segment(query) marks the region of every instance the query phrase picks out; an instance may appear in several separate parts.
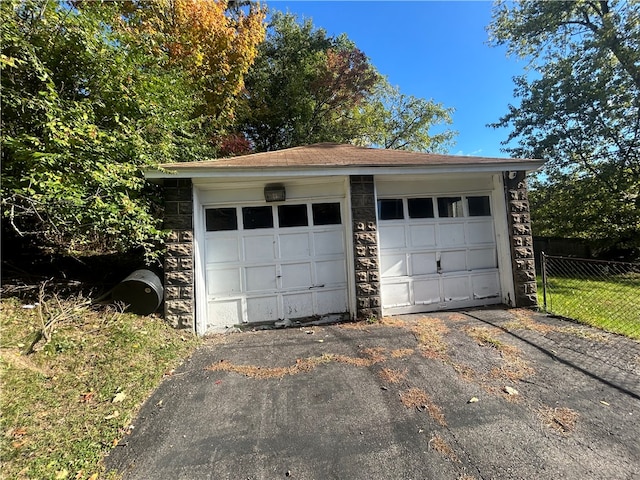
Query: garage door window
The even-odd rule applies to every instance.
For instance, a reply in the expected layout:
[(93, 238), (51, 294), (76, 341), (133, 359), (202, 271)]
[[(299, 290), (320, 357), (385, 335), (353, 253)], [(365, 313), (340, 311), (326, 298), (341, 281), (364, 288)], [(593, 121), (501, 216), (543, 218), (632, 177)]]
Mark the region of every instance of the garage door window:
[(382, 220), (396, 220), (404, 218), (403, 207), (403, 203), (402, 199), (383, 199), (378, 201), (378, 206), (379, 218)]
[(237, 217), (235, 208), (212, 208), (206, 210), (206, 231), (218, 231), (237, 230)]
[(472, 196), (467, 198), (468, 202), (469, 214), (471, 216), (490, 216), (491, 214), (490, 203), (489, 196)]
[(434, 218), (434, 213), (433, 202), (432, 198), (408, 198), (408, 212), (410, 218)]
[(272, 208), (269, 206), (262, 206), (258, 207), (242, 207), (243, 223), (244, 230), (267, 228), (273, 228), (273, 217)]
[(463, 209), (463, 203), (461, 197), (441, 197), (437, 199), (438, 205), (438, 212), (440, 218), (447, 218), (462, 217), (464, 216)]
[(282, 205), (278, 206), (278, 218), (280, 227), (295, 227), (306, 226), (308, 225), (307, 210), (307, 204), (300, 204), (298, 205)]
[(337, 225), (341, 223), (340, 203), (320, 203), (312, 205), (313, 221), (314, 225), (318, 226), (321, 225)]

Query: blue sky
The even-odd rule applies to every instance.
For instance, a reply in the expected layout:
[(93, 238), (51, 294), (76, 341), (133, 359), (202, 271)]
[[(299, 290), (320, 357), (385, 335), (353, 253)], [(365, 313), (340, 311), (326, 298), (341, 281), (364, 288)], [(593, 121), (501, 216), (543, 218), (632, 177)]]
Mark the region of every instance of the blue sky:
[(491, 19), (492, 3), (487, 1), (302, 1), (267, 0), (267, 7), (296, 14), (301, 18), (312, 18), (316, 27), (325, 29), (331, 37), (344, 33), (368, 56), (374, 66), (405, 94), (433, 100), (446, 106), (455, 108), (453, 129), (458, 131), (456, 145), (450, 149), (450, 154), (496, 157), (508, 156), (501, 149), (500, 142), (507, 139), (508, 129), (495, 130), (485, 125), (497, 120), (507, 112), (509, 103), (514, 103), (512, 77), (523, 73), (524, 62), (506, 56), (505, 49), (487, 46), (488, 35), (485, 29)]

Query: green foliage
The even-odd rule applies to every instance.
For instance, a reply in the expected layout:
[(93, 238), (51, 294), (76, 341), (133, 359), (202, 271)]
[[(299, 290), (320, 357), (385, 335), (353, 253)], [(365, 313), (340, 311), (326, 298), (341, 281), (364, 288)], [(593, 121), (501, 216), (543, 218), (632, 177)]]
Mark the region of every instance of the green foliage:
[(621, 2), (611, 0), (598, 2), (555, 2), (525, 1), (514, 4), (501, 2), (496, 5), (490, 31), (495, 45), (507, 45), (510, 53), (529, 59), (534, 74), (517, 77), (515, 95), (521, 102), (519, 106), (510, 106), (509, 111), (495, 126), (514, 128), (507, 141), (518, 140), (517, 146), (506, 150), (515, 156), (547, 159), (543, 177), (533, 184), (532, 217), (536, 234), (587, 238), (595, 240), (604, 248), (640, 248), (640, 102), (640, 5), (637, 1)]
[[(442, 126), (452, 124), (453, 108), (445, 108), (442, 104), (438, 104), (433, 101), (402, 94), (399, 88), (391, 86), (387, 81), (381, 80), (371, 96), (360, 109), (359, 116), (362, 126), (361, 133), (355, 143), (363, 145), (372, 145), (387, 149), (392, 149), (447, 153), (448, 149), (454, 144), (455, 131), (448, 129), (443, 129)], [(432, 133), (431, 129), (435, 126), (439, 127), (439, 133)]]
[(163, 68), (162, 59), (127, 36), (107, 26), (116, 13), (115, 4), (93, 3), (79, 10), (68, 4), (52, 2), (2, 2), (2, 205), (3, 226), (11, 225), (21, 235), (35, 237), (38, 243), (67, 253), (93, 249), (120, 251), (142, 246), (149, 255), (162, 237), (157, 213), (158, 207), (155, 189), (144, 182), (142, 168), (163, 162), (197, 159), (208, 151), (202, 138), (201, 119), (190, 116), (200, 101), (182, 71)]
[(433, 102), (401, 94), (398, 88), (391, 87), (369, 62), (367, 58), (346, 36), (328, 37), (324, 30), (315, 28), (310, 19), (299, 23), (294, 15), (276, 12), (273, 16), (266, 41), (261, 45), (256, 62), (247, 75), (244, 105), (238, 126), (259, 152), (321, 142), (351, 143), (389, 148), (428, 151), (444, 151), (452, 142), (454, 132), (445, 129), (436, 134), (429, 133), (432, 126), (451, 123), (451, 110)]
[(346, 143), (354, 134), (353, 110), (371, 90), (378, 76), (364, 55), (344, 36), (336, 38), (327, 37), (325, 30), (315, 29), (310, 19), (299, 25), (294, 15), (275, 12), (272, 18), (266, 41), (260, 46), (257, 60), (246, 77), (246, 92), (244, 109), (239, 121), (239, 127), (259, 151), (274, 150), (306, 144), (329, 141)]

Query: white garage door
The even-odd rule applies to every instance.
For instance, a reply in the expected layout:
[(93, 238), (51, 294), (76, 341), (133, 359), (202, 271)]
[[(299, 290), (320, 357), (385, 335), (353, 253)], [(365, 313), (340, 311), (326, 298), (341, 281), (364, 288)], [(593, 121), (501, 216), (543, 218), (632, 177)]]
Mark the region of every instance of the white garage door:
[(247, 323), (271, 322), (284, 319), (295, 319), (342, 314), (348, 310), (344, 228), (341, 199), (316, 202), (294, 201), (277, 205), (267, 204), (209, 207), (205, 209), (206, 223), (206, 260), (207, 324), (209, 328)]
[(381, 292), (383, 311), (386, 315), (420, 312), (500, 303), (500, 284), (490, 194), (475, 194), (425, 197), (421, 196), (384, 198), (378, 200), (381, 276)]

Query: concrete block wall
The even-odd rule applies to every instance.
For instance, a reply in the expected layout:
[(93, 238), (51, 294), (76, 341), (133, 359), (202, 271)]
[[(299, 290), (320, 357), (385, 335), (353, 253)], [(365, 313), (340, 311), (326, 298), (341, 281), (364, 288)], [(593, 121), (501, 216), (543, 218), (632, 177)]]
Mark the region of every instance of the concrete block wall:
[(164, 195), (165, 205), (164, 228), (170, 230), (170, 235), (166, 242), (166, 251), (164, 264), (165, 320), (173, 327), (193, 330), (195, 318), (194, 285), (194, 269), (193, 198), (192, 183), (190, 179), (170, 179), (164, 181)]
[(514, 280), (515, 296), (514, 302), (516, 307), (537, 307), (537, 290), (533, 244), (527, 186), (524, 172), (506, 172), (504, 176), (507, 200), (509, 233)]
[(357, 319), (381, 318), (382, 314), (380, 292), (379, 264), (378, 255), (376, 210), (374, 180), (373, 175), (359, 175), (350, 177), (350, 196), (351, 202), (354, 242), (354, 253), (356, 284), (356, 300), (357, 308), (356, 315)]

